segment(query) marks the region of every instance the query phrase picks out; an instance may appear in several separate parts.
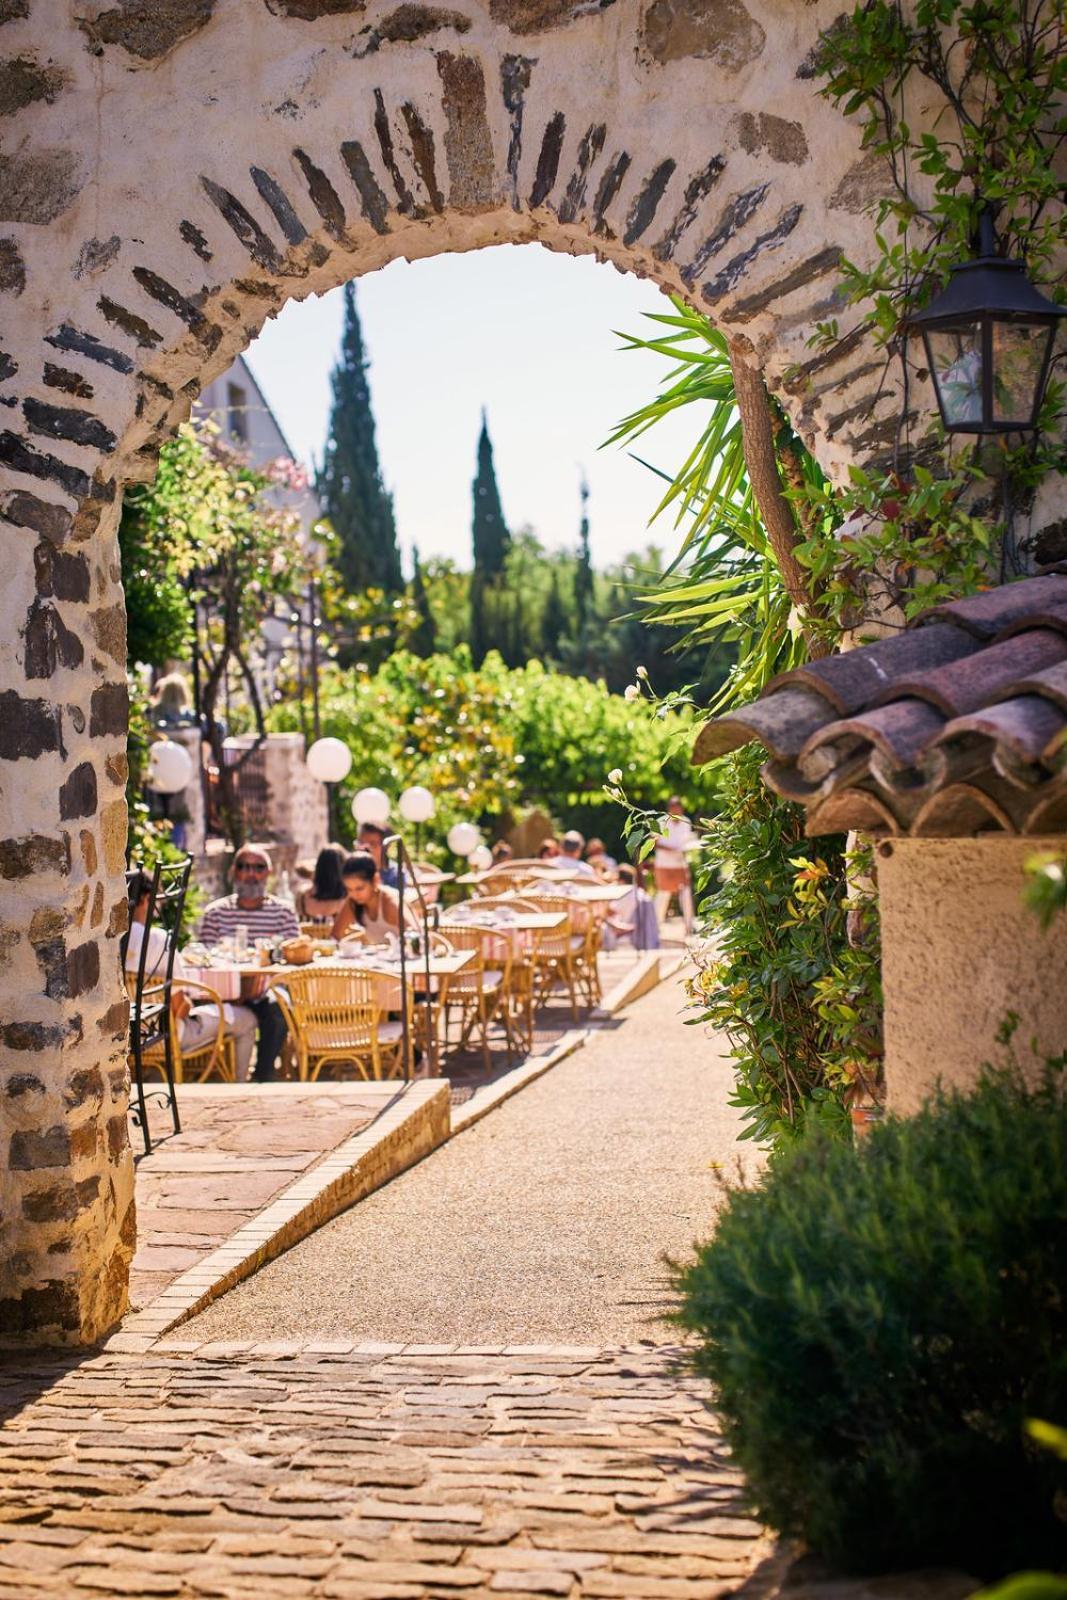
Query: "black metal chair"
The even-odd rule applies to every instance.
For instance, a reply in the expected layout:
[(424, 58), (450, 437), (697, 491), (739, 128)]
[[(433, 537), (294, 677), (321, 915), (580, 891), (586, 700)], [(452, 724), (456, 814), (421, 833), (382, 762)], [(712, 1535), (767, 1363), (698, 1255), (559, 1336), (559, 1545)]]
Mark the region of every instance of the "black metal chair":
[[(149, 899), (136, 971), (127, 971), (126, 958), (130, 934), (128, 928), (121, 944), (121, 959), (130, 999), (130, 1052), (136, 1104), (131, 1105), (132, 1120), (141, 1129), (146, 1155), (152, 1151), (147, 1102), (154, 1097), (170, 1107), (175, 1134), (182, 1131), (177, 1101), (173, 1051), (174, 1031), (170, 1024), (174, 961), (187, 889), (193, 865), (191, 856), (174, 864), (157, 863), (149, 881)], [(160, 1087), (146, 1090), (144, 1076), (146, 1051), (161, 1046), (164, 1082)], [(149, 971), (150, 931), (157, 925), (166, 934), (166, 960), (161, 972), (157, 961)], [(128, 884), (142, 873), (127, 873)]]

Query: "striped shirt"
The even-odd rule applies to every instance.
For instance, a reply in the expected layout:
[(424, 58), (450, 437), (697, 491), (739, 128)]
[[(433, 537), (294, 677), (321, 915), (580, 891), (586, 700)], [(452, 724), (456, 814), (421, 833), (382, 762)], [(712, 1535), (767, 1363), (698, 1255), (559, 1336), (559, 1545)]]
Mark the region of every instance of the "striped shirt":
[(234, 936), (239, 925), (246, 927), (250, 942), (260, 938), (277, 941), (298, 936), (300, 931), (296, 914), (292, 907), (269, 894), (265, 896), (261, 905), (250, 908), (238, 907), (237, 896), (233, 894), (214, 901), (205, 909), (200, 926), (200, 936), (207, 944)]

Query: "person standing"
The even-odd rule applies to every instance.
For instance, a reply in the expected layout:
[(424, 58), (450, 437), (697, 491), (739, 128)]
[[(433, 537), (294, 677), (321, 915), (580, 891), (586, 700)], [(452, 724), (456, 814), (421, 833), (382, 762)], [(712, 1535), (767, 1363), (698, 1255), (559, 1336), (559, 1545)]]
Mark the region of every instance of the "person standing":
[[(207, 944), (235, 936), (239, 927), (246, 928), (249, 941), (269, 938), (273, 943), (299, 936), (299, 925), (294, 908), (266, 892), (272, 867), (271, 856), (261, 845), (244, 844), (237, 851), (233, 866), (235, 893), (212, 902), (202, 915), (199, 937)], [(266, 1082), (274, 1078), (276, 1061), (286, 1039), (287, 1027), (278, 1003), (266, 995), (254, 1000), (244, 1000), (234, 1009), (251, 1011), (259, 1028), (253, 1081)]]
[(664, 832), (657, 839), (653, 863), (656, 892), (655, 905), (657, 919), (662, 922), (667, 912), (672, 896), (677, 898), (687, 936), (694, 931), (694, 909), (688, 853), (697, 843), (697, 837), (686, 814), (680, 797), (672, 796), (667, 803)]

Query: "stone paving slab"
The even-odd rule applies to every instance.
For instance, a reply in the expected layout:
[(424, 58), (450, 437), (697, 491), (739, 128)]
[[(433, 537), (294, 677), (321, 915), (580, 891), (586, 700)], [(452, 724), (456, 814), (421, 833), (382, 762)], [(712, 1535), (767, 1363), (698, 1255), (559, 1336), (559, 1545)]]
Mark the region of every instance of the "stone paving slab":
[(153, 1339), (208, 1305), (217, 1296), (444, 1142), (449, 1135), (449, 1088), (445, 1079), (410, 1082), (186, 1086), (178, 1100), (184, 1129), (178, 1136), (160, 1126), (158, 1144), (137, 1162), (136, 1191), (139, 1243), (131, 1277), (132, 1310), (109, 1347), (129, 1352), (147, 1349)]
[(430, 1600), (436, 1596), (622, 1597), (631, 1600), (714, 1600), (737, 1592), (772, 1559), (772, 1546), (747, 1512), (741, 1480), (717, 1432), (705, 1385), (685, 1369), (682, 1349), (658, 1345), (606, 1350), (585, 1346), (485, 1347), (318, 1343), (199, 1344), (172, 1338), (140, 1357), (106, 1353), (82, 1362), (9, 1361), (0, 1377), (0, 1596), (160, 1595), (182, 1597), (287, 1596), (334, 1600)]
[[(139, 1243), (131, 1271), (131, 1308), (141, 1310), (185, 1270), (196, 1265), (330, 1150), (368, 1125), (383, 1105), (382, 1085), (239, 1085), (179, 1085), (180, 1134), (174, 1134), (169, 1110), (149, 1101), (149, 1125), (153, 1143), (151, 1155), (139, 1154), (136, 1160), (136, 1193)], [(142, 1150), (138, 1129), (130, 1127), (134, 1152)]]

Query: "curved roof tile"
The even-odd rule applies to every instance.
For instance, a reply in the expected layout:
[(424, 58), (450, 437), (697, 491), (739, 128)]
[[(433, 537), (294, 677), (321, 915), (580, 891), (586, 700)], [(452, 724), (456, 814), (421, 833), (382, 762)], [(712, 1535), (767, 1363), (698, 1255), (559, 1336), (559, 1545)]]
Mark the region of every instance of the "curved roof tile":
[(771, 753), (762, 775), (771, 789), (806, 806), (810, 835), (858, 829), (882, 835), (964, 836), (992, 829), (1034, 835), (1067, 832), (1067, 569), (1063, 568), (931, 608), (900, 634), (779, 674), (754, 703), (709, 722), (699, 733), (692, 757), (698, 764), (758, 739)]

